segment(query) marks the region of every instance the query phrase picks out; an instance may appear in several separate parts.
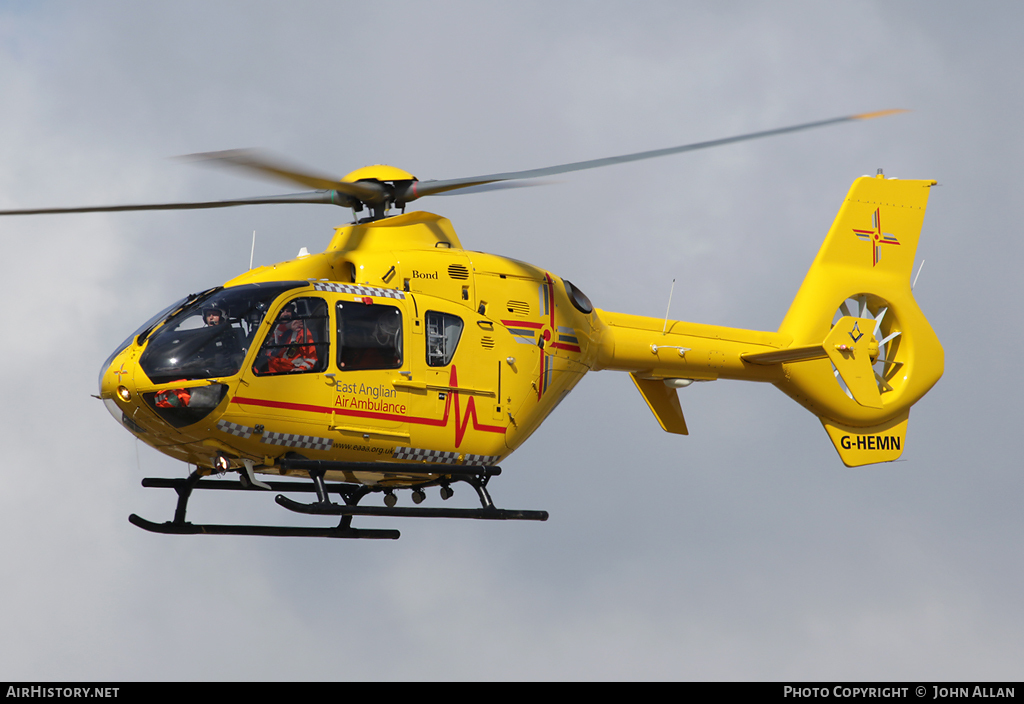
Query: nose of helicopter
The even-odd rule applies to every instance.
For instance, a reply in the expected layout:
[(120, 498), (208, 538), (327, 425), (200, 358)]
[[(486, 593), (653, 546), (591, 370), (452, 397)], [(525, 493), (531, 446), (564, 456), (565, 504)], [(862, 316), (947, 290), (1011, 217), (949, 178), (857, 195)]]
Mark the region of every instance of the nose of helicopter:
[(125, 362), (111, 364), (101, 370), (100, 381), (100, 398), (119, 398), (125, 402), (129, 402), (134, 394), (132, 375)]
[(104, 362), (100, 369), (98, 383), (100, 397), (111, 416), (135, 434), (142, 429), (131, 420), (138, 402), (134, 380), (135, 356), (130, 349), (131, 345), (126, 346), (122, 345)]

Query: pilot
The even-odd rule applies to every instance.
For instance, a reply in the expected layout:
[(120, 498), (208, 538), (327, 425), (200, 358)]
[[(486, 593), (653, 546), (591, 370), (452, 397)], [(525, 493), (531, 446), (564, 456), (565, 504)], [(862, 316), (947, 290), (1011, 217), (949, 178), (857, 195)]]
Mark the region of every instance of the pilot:
[(209, 327), (215, 327), (223, 324), (226, 322), (224, 312), (220, 308), (211, 307), (203, 310), (203, 316), (205, 325)]
[[(219, 373), (232, 373), (237, 370), (241, 363), (241, 359), (244, 354), (244, 349), (238, 335), (239, 330), (230, 325), (225, 311), (221, 307), (212, 306), (203, 309), (202, 314), (206, 329), (214, 336), (212, 342), (208, 343), (200, 353), (201, 357), (212, 361)], [(229, 372), (225, 370), (234, 369)]]
[(289, 304), (280, 313), (273, 332), (273, 341), (267, 352), (269, 357), (268, 372), (273, 373), (283, 373), (309, 371), (317, 365), (317, 352), (314, 338), (298, 315), (293, 304)]

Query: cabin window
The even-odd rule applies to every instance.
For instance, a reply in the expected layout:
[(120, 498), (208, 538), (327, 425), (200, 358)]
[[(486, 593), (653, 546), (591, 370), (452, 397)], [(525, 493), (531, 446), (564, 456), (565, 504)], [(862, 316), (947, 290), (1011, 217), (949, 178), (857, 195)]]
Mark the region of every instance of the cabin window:
[(269, 331), (254, 365), (254, 373), (261, 376), (315, 372), (321, 372), (326, 369), (329, 356), (327, 329), (328, 311), (326, 302), (319, 298), (299, 298), (285, 304)]
[(341, 371), (400, 368), (403, 364), (403, 324), (401, 311), (397, 307), (359, 301), (337, 303), (337, 364)]
[(454, 315), (433, 311), (427, 311), (425, 316), (427, 337), (426, 357), (428, 365), (434, 367), (446, 366), (451, 362), (461, 336), (463, 325), (462, 319)]

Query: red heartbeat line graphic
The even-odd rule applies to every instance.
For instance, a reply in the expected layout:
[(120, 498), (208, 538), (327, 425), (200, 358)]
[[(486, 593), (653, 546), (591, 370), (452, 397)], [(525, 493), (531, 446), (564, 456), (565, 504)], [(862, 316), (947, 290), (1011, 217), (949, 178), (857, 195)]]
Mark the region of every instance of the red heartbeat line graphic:
[[(455, 411), (455, 447), (460, 447), (471, 418), (473, 422), (473, 430), (505, 433), (505, 428), (480, 424), (476, 411), (474, 398), (470, 396), (466, 404), (466, 415), (462, 417), (458, 391), (452, 391), (447, 397), (443, 421), (443, 425), (447, 425), (451, 405), (454, 399)], [(457, 369), (453, 364), (451, 371), (449, 385), (454, 388), (458, 388)]]

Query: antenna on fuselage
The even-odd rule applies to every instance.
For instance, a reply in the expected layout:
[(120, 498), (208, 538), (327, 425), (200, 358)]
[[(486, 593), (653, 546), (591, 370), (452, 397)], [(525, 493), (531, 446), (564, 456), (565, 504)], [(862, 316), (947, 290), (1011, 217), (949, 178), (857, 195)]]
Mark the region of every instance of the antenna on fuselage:
[(667, 324), (671, 303), (672, 298), (674, 291), (674, 285), (676, 280), (677, 279), (673, 278), (670, 290), (670, 295), (668, 301), (668, 305), (666, 311), (665, 321), (663, 327), (663, 335), (666, 334), (667, 328)]
[(253, 269), (253, 262), (255, 242), (256, 235), (256, 231), (254, 229), (252, 236), (252, 243), (250, 257), (249, 270)]

